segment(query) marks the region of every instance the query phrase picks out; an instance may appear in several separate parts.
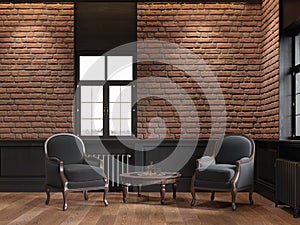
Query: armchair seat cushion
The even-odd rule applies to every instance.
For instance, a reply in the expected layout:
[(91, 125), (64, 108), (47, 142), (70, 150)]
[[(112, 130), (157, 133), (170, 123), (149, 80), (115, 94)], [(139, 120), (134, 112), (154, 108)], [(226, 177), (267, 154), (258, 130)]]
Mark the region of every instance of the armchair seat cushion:
[(67, 187), (70, 189), (86, 188), (90, 188), (97, 187), (105, 186), (105, 182), (103, 179), (97, 180), (81, 182), (69, 182)]
[(99, 167), (92, 166), (84, 164), (67, 164), (69, 165), (64, 165), (64, 172), (66, 176), (67, 179), (71, 182), (84, 182), (98, 180), (103, 179), (102, 173), (103, 175), (103, 170)]
[(229, 183), (230, 181), (233, 177), (235, 173), (235, 165), (225, 164), (219, 164), (221, 165), (216, 164), (215, 165), (211, 165), (206, 168), (207, 169), (202, 169), (200, 168), (196, 170), (196, 180), (205, 181), (218, 182), (225, 183)]

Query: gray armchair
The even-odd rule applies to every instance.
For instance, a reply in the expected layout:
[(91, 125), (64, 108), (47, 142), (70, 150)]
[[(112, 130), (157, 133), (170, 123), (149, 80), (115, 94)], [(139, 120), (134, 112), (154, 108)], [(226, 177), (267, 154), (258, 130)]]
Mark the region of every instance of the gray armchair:
[(104, 190), (103, 198), (104, 206), (108, 205), (106, 198), (108, 190), (108, 182), (106, 176), (103, 171), (103, 161), (96, 158), (86, 156), (84, 143), (80, 138), (72, 134), (62, 133), (51, 136), (45, 141), (45, 153), (46, 179), (45, 190), (47, 195), (46, 204), (48, 205), (50, 201), (50, 190), (57, 190), (62, 191), (64, 201), (63, 206), (64, 212), (67, 208), (67, 193), (73, 191), (83, 191), (85, 200), (88, 200), (88, 190)]
[(253, 204), (252, 194), (253, 192), (253, 183), (254, 163), (255, 145), (252, 139), (243, 135), (230, 135), (225, 135), (223, 142), (221, 139), (216, 142), (215, 151), (220, 150), (211, 156), (204, 156), (196, 161), (197, 166), (194, 174), (192, 178), (191, 187), (192, 200), (191, 205), (194, 206), (196, 199), (195, 190), (202, 190), (211, 191), (211, 200), (214, 200), (216, 190), (217, 191), (230, 191), (232, 196), (232, 211), (236, 210), (235, 200), (237, 191), (248, 190), (249, 192), (249, 198), (250, 204)]

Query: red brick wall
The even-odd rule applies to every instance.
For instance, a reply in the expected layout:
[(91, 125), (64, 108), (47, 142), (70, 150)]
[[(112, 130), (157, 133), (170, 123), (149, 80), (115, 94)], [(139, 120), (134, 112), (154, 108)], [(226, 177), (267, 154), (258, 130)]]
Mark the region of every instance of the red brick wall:
[(262, 41), (261, 45), (262, 53), (262, 63), (261, 67), (262, 75), (261, 101), (260, 116), (259, 122), (261, 126), (260, 133), (257, 137), (264, 138), (270, 138), (279, 139), (279, 0), (262, 0)]
[[(223, 91), (227, 113), (227, 132), (243, 132), (257, 138), (278, 138), (278, 25), (278, 1), (263, 0), (261, 4), (231, 3), (223, 4), (207, 3), (138, 3), (138, 40), (156, 39), (178, 44), (190, 50), (203, 59), (217, 78)], [(0, 139), (45, 138), (54, 133), (73, 131), (72, 117), (74, 66), (73, 57), (73, 4), (60, 3), (38, 4), (17, 4), (5, 3), (0, 6)], [(138, 138), (145, 138), (179, 138), (182, 132), (184, 138), (192, 138), (198, 135), (196, 128), (200, 127), (200, 139), (209, 137), (211, 123), (209, 108), (206, 97), (201, 88), (193, 80), (180, 70), (166, 65), (149, 63), (141, 63), (138, 67), (138, 78), (151, 76), (168, 78), (189, 94), (197, 110), (196, 114), (191, 112), (185, 100), (174, 86), (155, 82), (139, 83), (138, 96), (142, 97), (152, 94), (165, 94), (172, 97), (172, 104), (168, 101), (156, 98), (148, 98), (138, 103)], [(176, 108), (180, 110), (180, 119)], [(215, 101), (216, 108), (219, 102)]]
[[(266, 65), (261, 59), (265, 53), (261, 54), (265, 47), (261, 43), (263, 34), (261, 28), (262, 23), (261, 4), (231, 3), (221, 4), (209, 3), (205, 4), (179, 3), (138, 3), (138, 40), (155, 39), (175, 43), (190, 50), (195, 54), (204, 59), (205, 62), (215, 74), (223, 92), (227, 111), (227, 123), (226, 132), (242, 132), (256, 138), (264, 137), (268, 138), (277, 137), (279, 128), (268, 131), (269, 136), (262, 135), (266, 128), (262, 118), (267, 113), (262, 113), (261, 100), (261, 89), (263, 93), (263, 105), (267, 99), (268, 81), (268, 69), (263, 67), (263, 75), (260, 68)], [(194, 119), (197, 115), (190, 115), (188, 108), (184, 109), (184, 104), (178, 100), (178, 105), (182, 105), (183, 115), (180, 120), (173, 105), (149, 98), (139, 102), (138, 133), (140, 138), (163, 137), (165, 131), (167, 138), (178, 138), (181, 131), (185, 137), (193, 137), (196, 131), (192, 129), (199, 125), (200, 129), (200, 138), (208, 138), (210, 131), (210, 118), (206, 97), (200, 88), (192, 88), (193, 82), (180, 71), (174, 72), (174, 68), (154, 63), (140, 63), (138, 70), (138, 77), (149, 76), (161, 76), (169, 78), (173, 81), (180, 84), (191, 96), (197, 109), (200, 123), (196, 124)], [(138, 93), (141, 97), (158, 92), (173, 95), (177, 93), (175, 87), (159, 85), (154, 81), (152, 85), (147, 82), (147, 84), (139, 83), (140, 90)], [(144, 51), (140, 58), (148, 58)], [(191, 128), (181, 128), (182, 123)], [(273, 121), (278, 124), (278, 116)], [(174, 94), (169, 91), (173, 89)], [(276, 94), (272, 97), (277, 98)], [(274, 106), (271, 102), (270, 107)], [(164, 120), (165, 124), (160, 123)]]
[(73, 89), (74, 70), (73, 53), (73, 34), (74, 30), (73, 25), (73, 4), (58, 3), (48, 4), (19, 4), (5, 3), (0, 5), (0, 122), (0, 139), (45, 138), (54, 133), (61, 132), (73, 132), (72, 119)]

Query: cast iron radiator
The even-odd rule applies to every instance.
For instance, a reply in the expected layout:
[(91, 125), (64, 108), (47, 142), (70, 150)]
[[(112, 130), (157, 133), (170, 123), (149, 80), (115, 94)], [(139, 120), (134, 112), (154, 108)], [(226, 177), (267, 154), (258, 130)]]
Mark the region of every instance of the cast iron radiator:
[[(103, 160), (104, 164), (104, 171), (109, 181), (109, 186), (112, 187), (120, 187), (120, 179), (119, 175), (123, 173), (128, 173), (129, 171), (129, 160), (132, 156), (129, 154), (87, 154), (90, 156)], [(120, 163), (115, 163), (118, 162)]]
[(294, 217), (297, 217), (299, 213), (300, 207), (300, 162), (296, 162), (284, 159), (279, 158), (277, 159), (276, 160), (276, 186), (275, 201), (275, 205), (277, 208), (278, 204), (285, 204), (291, 207), (293, 210)]

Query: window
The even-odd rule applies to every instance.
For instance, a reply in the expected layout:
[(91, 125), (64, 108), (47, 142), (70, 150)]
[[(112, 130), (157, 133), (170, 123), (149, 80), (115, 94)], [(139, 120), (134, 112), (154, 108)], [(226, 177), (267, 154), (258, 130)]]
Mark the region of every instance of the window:
[(291, 70), (292, 76), (292, 93), (293, 91), (292, 100), (292, 107), (293, 121), (293, 126), (292, 131), (293, 137), (300, 137), (300, 34), (292, 36), (292, 66)]
[(77, 85), (78, 89), (76, 101), (77, 112), (76, 114), (75, 125), (77, 133), (83, 136), (100, 136), (104, 137), (119, 136), (132, 136), (135, 132), (135, 120), (133, 119), (136, 111), (133, 105), (133, 95), (135, 87), (133, 83), (134, 77), (133, 56), (100, 56), (80, 55), (78, 58), (78, 76), (79, 80)]

